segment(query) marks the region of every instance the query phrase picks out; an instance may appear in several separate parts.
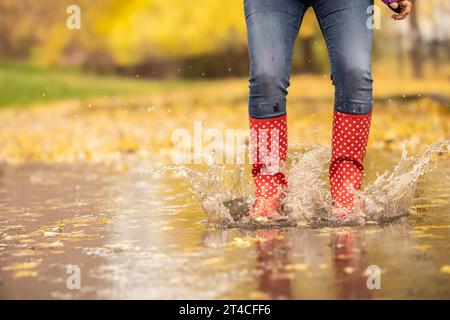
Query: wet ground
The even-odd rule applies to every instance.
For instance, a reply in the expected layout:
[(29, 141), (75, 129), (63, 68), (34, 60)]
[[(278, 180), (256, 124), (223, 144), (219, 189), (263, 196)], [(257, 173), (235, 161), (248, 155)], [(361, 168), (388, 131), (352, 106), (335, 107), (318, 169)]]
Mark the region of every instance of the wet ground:
[[(221, 298), (280, 299), (327, 298), (378, 299), (429, 298), (450, 299), (450, 165), (448, 158), (436, 162), (434, 170), (420, 178), (412, 206), (412, 214), (389, 224), (339, 228), (320, 228), (300, 227), (269, 230), (246, 231), (237, 229), (222, 229), (207, 224), (199, 202), (189, 189), (189, 182), (171, 172), (155, 173), (147, 163), (140, 161), (131, 162), (128, 166), (32, 164), (0, 166), (0, 299), (29, 298), (107, 298), (176, 298), (199, 299)], [(376, 172), (392, 167), (400, 157), (399, 153), (385, 154), (383, 158), (374, 153), (367, 161), (368, 179), (372, 179)], [(68, 265), (78, 266), (81, 273), (80, 289), (68, 289)], [(368, 289), (367, 282), (373, 264), (381, 270), (381, 289)]]

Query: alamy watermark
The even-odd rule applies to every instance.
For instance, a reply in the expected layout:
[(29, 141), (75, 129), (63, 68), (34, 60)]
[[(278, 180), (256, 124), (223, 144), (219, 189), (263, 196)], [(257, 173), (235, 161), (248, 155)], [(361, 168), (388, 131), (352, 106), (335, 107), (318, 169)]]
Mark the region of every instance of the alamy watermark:
[(66, 11), (69, 15), (66, 21), (66, 27), (70, 30), (72, 30), (77, 29), (77, 30), (81, 29), (81, 10), (79, 6), (74, 4), (71, 5), (66, 8)]
[(79, 266), (78, 265), (74, 265), (68, 264), (70, 265), (67, 265), (66, 273), (70, 275), (66, 278), (66, 288), (70, 290), (79, 290), (81, 287), (81, 270)]
[(371, 290), (376, 289), (381, 289), (381, 270), (379, 266), (375, 265), (370, 265), (366, 270), (366, 274), (368, 274), (369, 275), (366, 282), (367, 288)]
[(368, 29), (381, 29), (381, 10), (379, 6), (375, 5), (370, 5), (372, 6), (367, 7), (366, 13), (371, 14), (367, 20), (366, 25)]
[[(250, 163), (256, 163), (264, 165), (262, 169), (268, 174), (271, 172), (278, 172), (280, 167), (280, 143), (274, 143), (280, 140), (280, 134), (279, 130), (275, 128), (267, 129), (253, 129), (249, 130), (239, 129), (225, 129), (224, 131), (217, 128), (204, 128), (202, 121), (194, 121), (193, 126), (193, 132), (186, 128), (177, 128), (172, 132), (171, 139), (173, 146), (171, 154), (172, 162), (177, 165), (200, 164), (236, 164), (240, 165)], [(247, 152), (247, 140), (249, 143), (249, 152)]]

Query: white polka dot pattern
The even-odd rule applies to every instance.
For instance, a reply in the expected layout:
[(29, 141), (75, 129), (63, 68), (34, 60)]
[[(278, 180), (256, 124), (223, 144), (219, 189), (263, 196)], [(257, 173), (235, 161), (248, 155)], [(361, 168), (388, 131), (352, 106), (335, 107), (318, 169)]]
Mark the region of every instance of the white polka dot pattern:
[[(255, 205), (262, 202), (272, 202), (269, 206), (273, 209), (273, 202), (279, 203), (279, 199), (283, 196), (287, 187), (287, 183), (285, 175), (281, 170), (282, 164), (286, 159), (287, 151), (287, 130), (286, 115), (280, 117), (265, 119), (258, 119), (250, 118), (250, 144), (253, 164), (252, 167), (252, 175), (255, 185), (256, 200)], [(258, 215), (268, 215), (263, 212)]]
[(332, 154), (329, 171), (330, 177), (330, 187), (333, 200), (336, 206), (343, 208), (349, 213), (353, 213), (354, 196), (349, 185), (358, 190), (361, 188), (364, 171), (363, 161), (367, 146), (371, 118), (371, 114), (359, 115), (346, 114), (338, 112), (334, 112), (332, 138)]

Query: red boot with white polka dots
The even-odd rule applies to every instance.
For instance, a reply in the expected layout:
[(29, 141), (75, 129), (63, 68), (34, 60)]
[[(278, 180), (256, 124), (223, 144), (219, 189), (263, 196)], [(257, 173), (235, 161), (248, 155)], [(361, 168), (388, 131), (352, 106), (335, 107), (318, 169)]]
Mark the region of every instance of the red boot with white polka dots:
[(329, 171), (330, 177), (330, 187), (334, 205), (337, 209), (340, 218), (344, 218), (354, 212), (354, 195), (351, 188), (359, 190), (361, 187), (364, 171), (363, 161), (367, 146), (369, 131), (371, 120), (371, 113), (363, 115), (357, 115), (341, 113), (335, 111), (333, 118), (332, 145), (332, 154)]
[(287, 149), (287, 130), (286, 115), (278, 117), (265, 119), (260, 119), (250, 118), (250, 143), (253, 163), (252, 170), (252, 175), (255, 185), (255, 191), (256, 199), (250, 214), (253, 216), (264, 216), (270, 218), (276, 218), (282, 209), (282, 203), (287, 187), (287, 181), (285, 175), (282, 171), (282, 167), (286, 159)]

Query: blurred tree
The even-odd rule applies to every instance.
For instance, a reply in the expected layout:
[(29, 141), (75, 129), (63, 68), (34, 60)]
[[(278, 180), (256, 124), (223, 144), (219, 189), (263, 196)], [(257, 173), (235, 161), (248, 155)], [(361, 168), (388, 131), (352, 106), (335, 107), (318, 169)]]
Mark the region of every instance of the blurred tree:
[[(125, 1), (109, 0), (39, 0), (0, 0), (0, 56), (12, 59), (31, 59), (39, 63), (49, 65), (77, 65), (98, 71), (117, 71), (122, 73), (158, 76), (173, 74), (183, 76), (197, 77), (206, 76), (247, 75), (248, 64), (245, 23), (242, 0), (230, 0), (225, 3), (220, 0), (129, 0)], [(413, 0), (417, 6), (409, 21), (399, 25), (407, 26), (411, 33), (403, 33), (403, 39), (414, 39), (408, 43), (408, 54), (416, 75), (422, 75), (427, 49), (435, 62), (449, 57), (450, 4), (448, 0)], [(328, 58), (325, 44), (313, 12), (309, 10), (305, 16), (300, 33), (300, 41), (296, 42), (293, 59), (293, 71), (315, 73), (328, 71)], [(399, 33), (378, 32), (374, 49), (376, 60), (391, 56), (393, 51), (405, 41), (399, 41)], [(82, 30), (70, 30), (66, 27), (67, 7), (75, 3), (81, 7)], [(386, 43), (385, 39), (394, 39), (393, 47), (376, 45), (381, 42)], [(383, 20), (389, 19), (388, 9), (384, 8)], [(394, 29), (401, 29), (397, 23)], [(433, 32), (424, 32), (431, 28)]]

